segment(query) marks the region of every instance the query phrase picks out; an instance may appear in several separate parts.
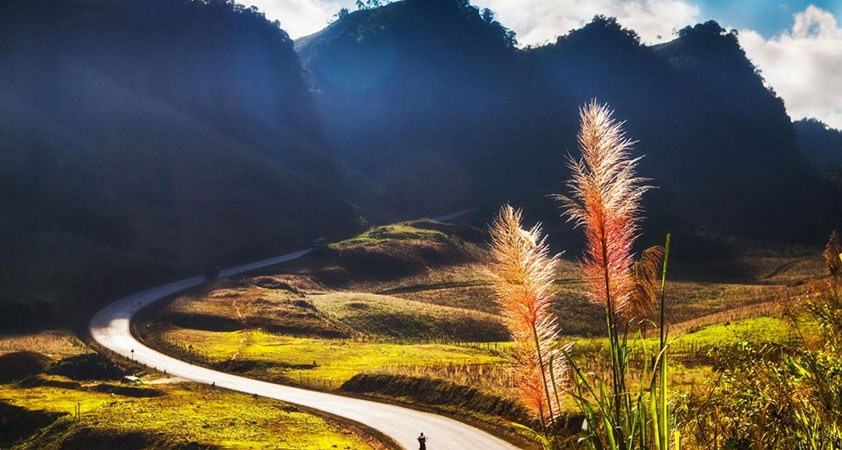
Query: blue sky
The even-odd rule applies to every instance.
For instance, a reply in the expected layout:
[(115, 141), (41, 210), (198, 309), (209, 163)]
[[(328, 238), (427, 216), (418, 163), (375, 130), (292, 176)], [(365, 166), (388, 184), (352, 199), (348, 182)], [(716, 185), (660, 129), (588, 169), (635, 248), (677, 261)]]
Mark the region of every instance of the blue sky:
[[(472, 4), (493, 10), (502, 24), (516, 32), (520, 46), (539, 45), (554, 42), (557, 37), (590, 21), (594, 15), (601, 14), (616, 17), (620, 24), (637, 32), (645, 43), (652, 44), (673, 39), (677, 31), (685, 26), (713, 19), (726, 28), (738, 30), (740, 42), (747, 55), (760, 70), (767, 83), (783, 99), (792, 118), (814, 117), (842, 130), (842, 0), (507, 0), (471, 0)], [(317, 32), (331, 21), (340, 8), (355, 9), (355, 0), (237, 0), (243, 3), (256, 6), (272, 20), (279, 20), (282, 27), (294, 38)]]
[(790, 0), (786, 1), (764, 0), (744, 0), (740, 1), (726, 0), (703, 0), (697, 2), (704, 17), (727, 23), (733, 28), (751, 28), (767, 38), (774, 36), (792, 25), (792, 18), (794, 13), (805, 10), (811, 4), (834, 14), (837, 18), (842, 16), (842, 0)]
[[(837, 17), (842, 17), (842, 0), (689, 0), (681, 2), (629, 1), (582, 0), (576, 3), (589, 3), (597, 9), (611, 10), (611, 4), (632, 3), (684, 3), (697, 6), (699, 21), (714, 19), (729, 27), (754, 30), (768, 39), (792, 26), (793, 14), (806, 9), (809, 4), (830, 12)], [(239, 0), (248, 4), (254, 4), (273, 18), (281, 21), (285, 29), (295, 38), (317, 31), (329, 22), (332, 16), (341, 8), (355, 9), (356, 0)], [(519, 5), (517, 3), (530, 4), (534, 1), (508, 0), (472, 0), (473, 4), (497, 10), (499, 16), (501, 4)], [(568, 7), (570, 2), (559, 0), (540, 0), (543, 4), (563, 8)], [(517, 32), (523, 32), (515, 27), (508, 25)], [(530, 45), (535, 42), (523, 42)], [(561, 35), (566, 30), (560, 30)]]

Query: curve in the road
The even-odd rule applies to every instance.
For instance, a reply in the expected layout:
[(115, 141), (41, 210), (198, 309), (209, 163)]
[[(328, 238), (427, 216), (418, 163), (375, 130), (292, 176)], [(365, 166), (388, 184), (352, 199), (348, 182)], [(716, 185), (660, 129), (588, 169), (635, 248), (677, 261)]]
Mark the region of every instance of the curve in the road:
[[(93, 317), (89, 325), (91, 337), (100, 345), (123, 356), (178, 377), (233, 390), (279, 400), (319, 410), (364, 424), (383, 433), (408, 449), (417, 448), (416, 438), (421, 431), (429, 437), (428, 449), (436, 450), (513, 450), (515, 446), (483, 431), (450, 418), (397, 406), (265, 382), (225, 373), (190, 364), (166, 355), (147, 347), (133, 337), (130, 328), (131, 318), (141, 309), (163, 298), (206, 282), (203, 276), (197, 276), (157, 287), (122, 298), (107, 306)], [(300, 258), (310, 250), (305, 250), (278, 257), (223, 270), (219, 276), (229, 276)]]

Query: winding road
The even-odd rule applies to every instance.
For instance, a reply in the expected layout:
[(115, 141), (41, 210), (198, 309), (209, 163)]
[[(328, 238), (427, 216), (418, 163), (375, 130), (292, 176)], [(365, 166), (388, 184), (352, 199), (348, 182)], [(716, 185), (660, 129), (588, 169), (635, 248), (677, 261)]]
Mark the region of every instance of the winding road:
[[(393, 405), (265, 382), (225, 373), (194, 365), (171, 357), (145, 346), (132, 335), (130, 328), (131, 319), (141, 309), (161, 299), (184, 290), (203, 284), (206, 280), (202, 275), (155, 287), (120, 299), (98, 312), (91, 320), (89, 326), (91, 336), (97, 343), (110, 350), (173, 376), (246, 393), (253, 394), (319, 410), (355, 421), (377, 430), (393, 439), (408, 450), (419, 447), (416, 438), (421, 431), (429, 437), (428, 446), (429, 450), (509, 450), (518, 448), (511, 444), (476, 428), (450, 418)], [(222, 270), (219, 276), (227, 277), (299, 258), (307, 254), (309, 249)]]

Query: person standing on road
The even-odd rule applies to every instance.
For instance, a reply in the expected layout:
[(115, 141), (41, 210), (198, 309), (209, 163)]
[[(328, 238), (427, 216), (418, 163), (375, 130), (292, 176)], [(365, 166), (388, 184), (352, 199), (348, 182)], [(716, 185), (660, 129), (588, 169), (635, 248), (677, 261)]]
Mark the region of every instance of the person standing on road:
[(426, 444), (427, 438), (422, 431), (417, 439), (419, 443), (419, 450), (426, 450)]

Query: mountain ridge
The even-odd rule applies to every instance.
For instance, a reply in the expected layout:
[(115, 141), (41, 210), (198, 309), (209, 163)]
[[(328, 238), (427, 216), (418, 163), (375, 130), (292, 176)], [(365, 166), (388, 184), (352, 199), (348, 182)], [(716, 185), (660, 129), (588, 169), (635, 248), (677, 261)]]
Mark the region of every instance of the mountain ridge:
[[(321, 31), (295, 41), (256, 10), (224, 0), (10, 1), (0, 5), (0, 243), (4, 247), (1, 304), (48, 305), (58, 317), (68, 310), (81, 316), (104, 299), (169, 277), (305, 246), (317, 237), (343, 238), (371, 224), (479, 207), (489, 214), (504, 201), (524, 207), (532, 220), (542, 220), (565, 245), (574, 232), (558, 218), (558, 206), (546, 196), (564, 191), (567, 153), (576, 154), (577, 108), (593, 98), (610, 103), (637, 144), (633, 154), (644, 155), (640, 172), (660, 188), (647, 197), (647, 236), (673, 231), (684, 243), (719, 235), (792, 242), (819, 242), (840, 219), (842, 183), (814, 166), (800, 127), (792, 124), (781, 101), (764, 83), (738, 44), (738, 37), (712, 21), (681, 30), (673, 42), (648, 47), (613, 19), (602, 16), (544, 46), (522, 49), (491, 11), (478, 9), (465, 0), (407, 0), (344, 14)], [(31, 311), (32, 321), (43, 317), (41, 306)]]
[[(660, 231), (703, 228), (726, 234), (776, 240), (823, 239), (815, 223), (829, 228), (839, 217), (826, 212), (840, 206), (825, 197), (833, 190), (816, 176), (799, 150), (794, 129), (781, 99), (768, 89), (738, 43), (738, 36), (711, 21), (681, 30), (674, 41), (654, 46), (643, 46), (635, 32), (622, 28), (615, 19), (598, 16), (586, 26), (559, 37), (555, 43), (522, 49), (499, 37), (510, 36), (492, 16), (460, 0), (427, 2), (406, 0), (346, 14), (324, 29), (295, 43), (304, 67), (313, 74), (317, 104), (327, 124), (328, 140), (333, 132), (344, 138), (350, 163), (376, 180), (391, 172), (409, 173), (388, 160), (389, 151), (408, 161), (416, 153), (434, 161), (437, 155), (412, 148), (424, 143), (446, 150), (435, 166), (465, 174), (465, 180), (435, 197), (454, 198), (464, 194), (461, 186), (469, 182), (473, 191), (464, 201), (497, 204), (507, 200), (530, 207), (545, 221), (556, 215), (554, 206), (534, 199), (556, 191), (566, 175), (565, 153), (575, 148), (576, 108), (592, 99), (608, 102), (626, 124), (630, 136), (639, 141), (636, 152), (646, 154), (641, 171), (664, 188), (648, 202), (652, 224)], [(365, 87), (366, 99), (377, 98), (377, 109), (368, 110), (351, 95), (334, 88), (330, 77), (351, 72), (357, 74), (349, 79), (376, 79)], [(471, 106), (448, 107), (452, 99), (482, 105), (465, 117), (458, 112)], [(508, 44), (495, 48), (477, 36), (495, 35)], [(379, 32), (392, 33), (386, 46), (370, 36)], [(424, 196), (423, 185), (406, 187), (415, 198)], [(470, 59), (459, 59), (463, 48), (477, 49)], [(481, 63), (492, 60), (508, 62), (489, 69)], [(396, 62), (386, 70), (376, 64), (393, 58)], [(460, 31), (439, 24), (461, 22)], [(430, 101), (443, 98), (434, 109)], [(411, 122), (413, 130), (400, 128)], [(369, 132), (382, 125), (374, 137)], [(422, 47), (427, 53), (411, 52)], [(433, 64), (444, 59), (451, 64)]]

